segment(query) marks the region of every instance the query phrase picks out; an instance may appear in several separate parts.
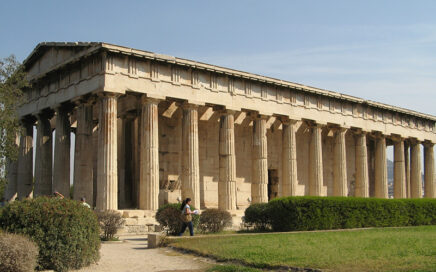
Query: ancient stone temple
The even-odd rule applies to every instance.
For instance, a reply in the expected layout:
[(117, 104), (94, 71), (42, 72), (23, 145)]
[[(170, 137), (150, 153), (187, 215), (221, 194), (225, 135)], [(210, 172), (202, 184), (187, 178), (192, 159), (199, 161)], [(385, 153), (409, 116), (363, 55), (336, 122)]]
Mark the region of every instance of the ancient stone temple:
[[(19, 140), (19, 160), (9, 165), (9, 178), (8, 199), (52, 194), (56, 190), (68, 197), (70, 184), (74, 184), (74, 199), (85, 196), (89, 203), (100, 210), (155, 211), (160, 205), (190, 196), (194, 206), (202, 209), (216, 207), (223, 210), (242, 211), (251, 203), (266, 202), (274, 197), (302, 195), (327, 196), (388, 197), (386, 146), (394, 145), (394, 198), (436, 197), (433, 145), (436, 141), (436, 117), (400, 108), (316, 88), (207, 64), (104, 43), (40, 43), (24, 62), (32, 87), (25, 92), (27, 102), (18, 110), (24, 130)], [(74, 147), (70, 138), (72, 131), (75, 135)], [(74, 167), (70, 168), (70, 159), (74, 159)], [(70, 172), (74, 172), (74, 180), (70, 180)], [(35, 148), (36, 159), (31, 158)]]

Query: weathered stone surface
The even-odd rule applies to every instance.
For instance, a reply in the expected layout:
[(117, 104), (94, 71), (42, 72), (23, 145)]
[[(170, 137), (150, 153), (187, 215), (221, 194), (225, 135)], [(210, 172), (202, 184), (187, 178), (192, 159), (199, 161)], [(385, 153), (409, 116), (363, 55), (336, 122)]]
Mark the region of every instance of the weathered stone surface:
[(380, 198), (388, 198), (388, 194), (387, 171), (386, 148), (386, 138), (382, 135), (377, 135), (376, 141), (375, 160), (375, 197)]
[(182, 199), (191, 198), (192, 204), (195, 208), (200, 208), (200, 187), (199, 164), (198, 131), (198, 106), (191, 104), (183, 104), (182, 133), (182, 152), (183, 156), (182, 163), (182, 182), (181, 191)]
[(159, 203), (159, 157), (158, 146), (159, 148), (158, 139), (158, 106), (159, 100), (151, 98), (143, 97), (141, 99), (141, 111), (140, 140), (141, 145), (140, 148), (140, 173), (139, 196), (139, 208), (146, 210), (157, 210)]
[(234, 123), (234, 112), (228, 110), (223, 112), (220, 119), (219, 158), (219, 173), (218, 196), (218, 207), (222, 210), (236, 210), (236, 169), (235, 146)]
[(69, 198), (70, 186), (70, 144), (71, 146), (70, 133), (71, 133), (69, 115), (69, 109), (61, 106), (56, 109), (56, 119), (55, 138), (55, 142), (53, 174), (53, 185), (54, 191), (58, 191), (67, 198)]
[(75, 135), (75, 144), (74, 167), (74, 191), (73, 195), (75, 200), (80, 200), (81, 197), (85, 197), (87, 203), (93, 205), (94, 193), (93, 179), (96, 174), (93, 170), (93, 154), (97, 148), (97, 147), (92, 144), (93, 119), (92, 112), (93, 109), (91, 103), (84, 101), (77, 108), (77, 127)]
[(117, 192), (118, 188), (117, 159), (117, 95), (110, 93), (106, 93), (99, 98), (99, 118), (98, 137), (97, 180), (97, 195), (96, 210), (117, 210), (118, 206)]
[(51, 195), (53, 191), (52, 186), (52, 130), (50, 122), (50, 115), (46, 114), (38, 114), (37, 133), (36, 147), (35, 170), (35, 176), (34, 195), (36, 196)]
[(402, 139), (397, 139), (397, 140), (394, 145), (394, 198), (406, 198), (407, 193), (406, 188), (406, 173), (405, 169), (404, 150), (404, 140)]
[(417, 141), (413, 140), (411, 144), (411, 159), (410, 176), (411, 198), (422, 198), (422, 184), (421, 163), (421, 158), (420, 143)]
[(367, 145), (366, 132), (362, 131), (359, 131), (356, 136), (356, 158), (355, 162), (356, 164), (356, 176), (355, 197), (369, 197), (369, 185), (368, 166)]
[[(55, 44), (47, 43), (38, 48), (25, 65), (31, 79), (36, 81), (38, 87), (26, 93), (28, 100), (20, 109), (19, 114), (23, 120), (31, 120), (39, 115), (35, 175), (35, 194), (50, 194), (52, 190), (50, 143), (53, 124), (56, 120), (56, 131), (54, 171), (54, 188), (67, 196), (68, 165), (67, 130), (76, 128), (76, 141), (74, 178), (75, 198), (85, 196), (90, 204), (95, 202), (98, 209), (138, 209), (150, 211), (150, 215), (143, 214), (142, 218), (153, 220), (154, 213), (161, 204), (181, 202), (181, 197), (191, 197), (196, 208), (219, 208), (232, 211), (243, 211), (250, 203), (265, 202), (274, 197), (292, 195), (388, 197), (386, 157), (386, 145), (395, 144), (395, 197), (422, 197), (421, 165), (419, 144), (424, 143), (425, 197), (434, 197), (434, 160), (430, 146), (436, 142), (436, 117), (306, 86), (215, 66), (102, 43)], [(19, 197), (32, 196), (32, 122), (28, 123), (20, 142), (17, 189)], [(77, 103), (77, 110), (72, 112), (70, 125), (61, 111), (52, 119), (49, 113), (61, 105), (69, 104), (73, 101)], [(90, 107), (89, 98), (100, 95), (98, 107)], [(412, 143), (411, 159), (408, 150), (408, 143)], [(98, 120), (98, 133), (92, 120)], [(401, 137), (404, 146), (394, 140)], [(349, 128), (334, 132), (332, 128)], [(65, 65), (55, 66), (65, 61)], [(66, 58), (65, 49), (70, 55)]]
[(263, 203), (268, 202), (268, 170), (267, 151), (266, 120), (267, 116), (261, 116), (254, 118), (253, 125), (253, 166), (253, 171), (251, 188), (252, 200), (253, 203)]
[(318, 124), (312, 125), (312, 131), (310, 143), (310, 149), (309, 156), (310, 160), (309, 164), (310, 170), (309, 177), (310, 175), (309, 191), (309, 195), (314, 196), (322, 196), (323, 176), (323, 171), (322, 148), (322, 134), (321, 136), (322, 129), (322, 125)]

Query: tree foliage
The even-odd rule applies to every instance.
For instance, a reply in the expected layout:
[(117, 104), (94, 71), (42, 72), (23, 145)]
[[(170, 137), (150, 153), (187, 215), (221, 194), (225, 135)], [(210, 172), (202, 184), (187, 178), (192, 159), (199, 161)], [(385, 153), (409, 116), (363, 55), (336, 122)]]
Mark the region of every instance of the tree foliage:
[(23, 94), (22, 90), (29, 86), (29, 83), (27, 82), (24, 70), (21, 64), (14, 55), (8, 57), (0, 60), (0, 196), (3, 196), (3, 191), (5, 184), (5, 168), (6, 160), (17, 160), (18, 148), (16, 144), (16, 138), (20, 131), (19, 119), (16, 112), (17, 108), (23, 100)]

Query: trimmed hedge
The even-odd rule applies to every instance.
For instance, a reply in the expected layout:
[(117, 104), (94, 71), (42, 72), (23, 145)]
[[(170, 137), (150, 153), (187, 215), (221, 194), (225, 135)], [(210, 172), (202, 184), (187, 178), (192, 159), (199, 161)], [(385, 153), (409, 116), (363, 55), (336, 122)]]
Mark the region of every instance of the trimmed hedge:
[(56, 271), (66, 271), (70, 269), (77, 269), (95, 262), (99, 259), (100, 240), (99, 233), (99, 226), (96, 215), (88, 208), (79, 203), (81, 202), (65, 199), (42, 197), (20, 201), (16, 201), (8, 205), (0, 211), (0, 227), (8, 232), (27, 235), (31, 239), (37, 244), (39, 248), (38, 265), (37, 269), (52, 269)]
[(233, 226), (232, 225), (232, 218), (231, 214), (227, 211), (224, 211), (216, 209), (205, 209), (207, 210), (203, 211), (200, 217), (200, 221), (198, 227), (199, 231), (203, 233), (216, 233), (224, 230), (224, 228)]
[(266, 225), (270, 224), (273, 231), (319, 230), (374, 227), (414, 226), (423, 225), (431, 225), (436, 224), (436, 199), (387, 199), (365, 198), (343, 197), (286, 197), (282, 198), (278, 198), (254, 208), (251, 205), (246, 211), (245, 222), (253, 224), (259, 224), (259, 221)]
[(22, 235), (7, 233), (0, 233), (0, 272), (33, 272), (37, 264), (38, 248), (36, 244), (27, 237)]
[[(180, 208), (182, 204), (174, 203), (169, 203), (171, 204), (166, 204), (160, 207), (156, 213), (156, 219), (162, 227), (166, 229), (169, 234), (175, 235), (179, 234), (183, 223), (181, 215), (183, 214)], [(199, 215), (192, 214), (192, 220), (194, 228), (196, 228), (198, 224), (200, 219)], [(195, 210), (195, 207), (191, 206), (191, 210)]]

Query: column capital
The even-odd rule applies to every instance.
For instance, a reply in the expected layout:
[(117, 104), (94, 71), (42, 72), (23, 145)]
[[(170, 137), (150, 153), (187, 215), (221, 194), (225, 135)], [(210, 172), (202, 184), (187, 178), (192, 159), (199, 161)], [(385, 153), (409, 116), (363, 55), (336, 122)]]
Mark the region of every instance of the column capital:
[(20, 120), (21, 125), (24, 126), (30, 125), (34, 125), (37, 120), (37, 117), (33, 115), (27, 115), (23, 117)]
[(371, 134), (374, 138), (379, 139), (384, 139), (386, 138), (386, 134), (385, 136), (382, 132), (377, 131), (373, 131)]
[(184, 102), (179, 105), (183, 108), (181, 109), (198, 109), (199, 105), (197, 104), (195, 104), (187, 102)]
[(355, 135), (367, 135), (368, 133), (369, 132), (361, 128), (353, 128), (351, 129)]
[(160, 103), (162, 100), (163, 99), (149, 97), (145, 95), (142, 95), (140, 99), (140, 102), (142, 105), (147, 104), (156, 104), (156, 105)]
[(408, 138), (409, 142), (412, 144), (419, 144), (422, 142), (416, 138)]
[(86, 96), (82, 96), (76, 99), (72, 100), (72, 104), (73, 102), (75, 106), (86, 105), (91, 105), (95, 104), (97, 100), (97, 96), (95, 95), (84, 95)]
[(37, 120), (46, 119), (51, 119), (53, 117), (54, 113), (53, 109), (49, 108), (44, 110), (43, 110), (37, 113), (36, 116)]
[(96, 94), (99, 99), (106, 97), (113, 97), (117, 98), (123, 94), (119, 93), (109, 92), (103, 91), (105, 92), (100, 92)]
[(390, 137), (390, 139), (394, 142), (399, 143), (397, 142), (401, 142), (405, 140), (405, 138), (401, 137), (401, 135), (392, 134)]
[(331, 130), (336, 133), (337, 132), (343, 133), (347, 132), (349, 128), (337, 126), (333, 126), (335, 127), (330, 127)]
[(278, 116), (278, 118), (284, 126), (285, 125), (292, 125), (296, 124), (296, 123), (301, 120), (299, 120), (290, 118), (289, 116)]
[(315, 122), (317, 121), (306, 120), (306, 123), (309, 128), (322, 128), (326, 126), (326, 124)]
[(217, 111), (218, 112), (220, 116), (233, 115), (237, 112), (236, 110), (226, 109), (222, 109)]
[(434, 143), (428, 140), (426, 140), (423, 142), (421, 143), (426, 147), (430, 147), (430, 148), (434, 146)]

